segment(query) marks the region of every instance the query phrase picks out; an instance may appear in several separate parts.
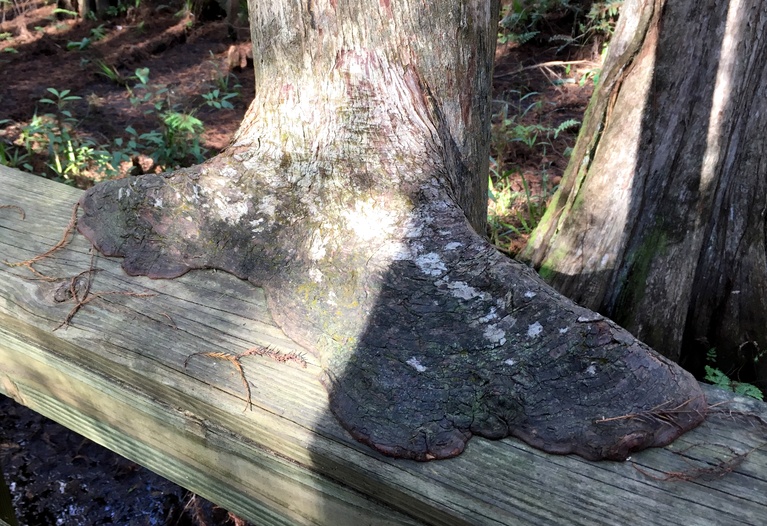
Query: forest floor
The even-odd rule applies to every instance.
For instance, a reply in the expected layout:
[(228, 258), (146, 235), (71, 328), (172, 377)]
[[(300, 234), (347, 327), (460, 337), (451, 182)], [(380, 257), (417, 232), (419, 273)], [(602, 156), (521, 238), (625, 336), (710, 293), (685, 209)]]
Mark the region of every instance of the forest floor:
[[(168, 163), (194, 162), (196, 153), (209, 157), (226, 147), (254, 94), (253, 65), (245, 57), (248, 44), (233, 47), (225, 23), (208, 13), (208, 22), (184, 12), (179, 4), (123, 9), (105, 21), (62, 19), (50, 4), (35, 0), (20, 0), (3, 4), (0, 31), (0, 162), (84, 188), (102, 178), (93, 152), (106, 145), (124, 148), (120, 175), (171, 168)], [(497, 45), (493, 105), (489, 235), (501, 250), (514, 255), (522, 246), (560, 180), (593, 87), (592, 78), (599, 66), (599, 47), (566, 47), (550, 39), (572, 21), (553, 18), (540, 34), (523, 45), (507, 43)], [(235, 518), (177, 486), (5, 398), (0, 395), (0, 466), (11, 489), (14, 505), (21, 524), (89, 525), (94, 524), (167, 524), (172, 525), (235, 524)], [(172, 111), (201, 120), (198, 151), (184, 149), (181, 143), (166, 159), (153, 159), (127, 143), (144, 135), (169, 131), (161, 116)], [(57, 137), (41, 149), (40, 137), (52, 129)], [(31, 138), (36, 115), (38, 135)], [(46, 123), (38, 119), (46, 114), (54, 116)], [(50, 155), (60, 145), (58, 160)], [(219, 101), (219, 109), (205, 100)], [(238, 32), (247, 37), (246, 26)]]

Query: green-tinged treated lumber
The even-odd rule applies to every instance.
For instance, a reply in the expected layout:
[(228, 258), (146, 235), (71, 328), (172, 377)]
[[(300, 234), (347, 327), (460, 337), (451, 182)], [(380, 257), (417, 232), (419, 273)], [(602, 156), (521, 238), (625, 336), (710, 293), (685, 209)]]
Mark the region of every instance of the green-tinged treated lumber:
[[(622, 463), (585, 461), (577, 457), (547, 455), (510, 438), (495, 442), (476, 438), (458, 458), (426, 463), (386, 458), (352, 440), (328, 411), (327, 394), (319, 382), (317, 360), (307, 355), (308, 366), (247, 355), (241, 361), (251, 386), (253, 407), (246, 410), (246, 392), (238, 372), (229, 361), (193, 354), (203, 352), (236, 354), (258, 345), (289, 352), (302, 352), (271, 320), (262, 291), (223, 272), (196, 271), (174, 280), (152, 280), (124, 275), (117, 260), (96, 257), (90, 293), (94, 299), (81, 307), (68, 326), (57, 329), (75, 304), (66, 298), (69, 281), (40, 281), (25, 268), (0, 265), (0, 392), (258, 524), (435, 524), (713, 524), (767, 524), (767, 430), (756, 418), (739, 416), (738, 411), (751, 411), (767, 420), (767, 405), (706, 387), (710, 403), (724, 402), (704, 425), (665, 448), (645, 451)], [(0, 205), (17, 205), (25, 211), (25, 220), (15, 208), (0, 208), (0, 261), (23, 261), (45, 251), (59, 241), (80, 191), (0, 166)], [(47, 275), (70, 279), (91, 267), (90, 245), (78, 234), (70, 244), (34, 268)], [(670, 472), (697, 474), (736, 453), (749, 453), (741, 463), (729, 466), (722, 476), (701, 475), (693, 480), (664, 480)]]

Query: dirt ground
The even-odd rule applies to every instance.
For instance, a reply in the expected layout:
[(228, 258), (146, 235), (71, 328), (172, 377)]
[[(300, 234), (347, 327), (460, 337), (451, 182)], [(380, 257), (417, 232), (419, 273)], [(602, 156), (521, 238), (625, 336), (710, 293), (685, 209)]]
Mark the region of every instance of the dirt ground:
[[(242, 118), (254, 91), (252, 64), (228, 66), (231, 44), (226, 25), (214, 15), (205, 20), (176, 15), (181, 6), (177, 1), (169, 7), (145, 5), (104, 21), (79, 21), (57, 17), (52, 6), (36, 0), (18, 0), (12, 5), (24, 7), (21, 15), (9, 7), (0, 18), (0, 122), (0, 140), (7, 144), (17, 139), (20, 128), (42, 110), (40, 99), (51, 95), (47, 89), (66, 90), (82, 98), (72, 103), (71, 110), (78, 120), (77, 131), (100, 143), (124, 135), (129, 125), (141, 133), (155, 128), (157, 119), (130, 104), (127, 88), (99, 73), (102, 62), (127, 79), (138, 68), (150, 68), (151, 83), (166, 86), (175, 105), (193, 109), (206, 126), (202, 141), (210, 156), (226, 146)], [(20, 525), (163, 524), (171, 525), (236, 524), (225, 512), (173, 484), (5, 398), (0, 395), (0, 465), (11, 490)], [(555, 19), (541, 36), (522, 45), (502, 44), (497, 47), (494, 89), (494, 146), (491, 166), (496, 172), (496, 183), (518, 196), (524, 194), (526, 186), (541, 207), (559, 182), (579, 126), (572, 125), (554, 136), (552, 131), (564, 123), (581, 119), (591, 93), (591, 82), (578, 81), (597, 65), (598, 47), (562, 49), (548, 39), (572, 21)], [(498, 242), (500, 249), (513, 254), (524, 242), (527, 197), (507, 211), (500, 224), (507, 225)], [(210, 91), (223, 76), (238, 87), (233, 109), (215, 109), (202, 105), (201, 94)], [(46, 171), (44, 158), (30, 160), (35, 172)], [(94, 183), (88, 178), (76, 178), (68, 182), (84, 188)], [(94, 36), (94, 30), (104, 36), (79, 49), (77, 43)], [(526, 130), (539, 130), (533, 140), (521, 140), (519, 134)]]

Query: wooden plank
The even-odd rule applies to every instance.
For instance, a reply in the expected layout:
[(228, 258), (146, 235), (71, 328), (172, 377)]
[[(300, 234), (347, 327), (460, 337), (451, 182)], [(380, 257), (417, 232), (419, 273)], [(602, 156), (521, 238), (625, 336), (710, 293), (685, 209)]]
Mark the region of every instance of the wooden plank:
[[(668, 448), (642, 452), (626, 463), (586, 462), (576, 457), (547, 455), (511, 439), (494, 442), (475, 438), (460, 457), (428, 464), (386, 458), (353, 441), (328, 413), (326, 393), (317, 380), (318, 363), (308, 355), (308, 368), (254, 356), (242, 359), (253, 389), (253, 409), (245, 411), (245, 392), (240, 377), (229, 362), (193, 355), (185, 369), (184, 361), (195, 352), (239, 353), (256, 344), (301, 351), (272, 322), (261, 290), (222, 272), (196, 271), (173, 281), (126, 277), (116, 260), (98, 257), (92, 292), (152, 293), (151, 298), (108, 294), (85, 305), (66, 328), (54, 329), (67, 315), (74, 304), (54, 301), (61, 283), (34, 282), (26, 269), (0, 265), (0, 390), (39, 412), (259, 524), (759, 524), (767, 522), (767, 454), (764, 449), (751, 450), (767, 441), (764, 430), (754, 420), (713, 418)], [(0, 209), (0, 260), (19, 261), (43, 252), (58, 240), (80, 191), (0, 166), (0, 204), (14, 204), (26, 209), (26, 221), (14, 209)], [(78, 235), (70, 245), (36, 268), (52, 275), (70, 277), (90, 268), (89, 244)], [(752, 452), (726, 476), (664, 482), (663, 473), (710, 465), (717, 455), (732, 454), (728, 446), (739, 452)], [(729, 407), (766, 414), (765, 405), (708, 389), (710, 399), (727, 401)]]

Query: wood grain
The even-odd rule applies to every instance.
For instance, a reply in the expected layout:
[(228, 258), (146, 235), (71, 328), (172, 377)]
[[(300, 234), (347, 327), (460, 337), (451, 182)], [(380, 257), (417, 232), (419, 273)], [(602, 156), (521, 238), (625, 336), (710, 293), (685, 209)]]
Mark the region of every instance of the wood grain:
[[(25, 268), (0, 265), (0, 392), (258, 524), (586, 524), (761, 524), (767, 522), (767, 433), (755, 418), (717, 415), (667, 448), (644, 451), (625, 463), (588, 462), (576, 457), (547, 455), (510, 438), (496, 442), (474, 438), (465, 453), (455, 459), (424, 463), (386, 458), (353, 441), (328, 412), (326, 393), (318, 381), (318, 363), (309, 355), (307, 368), (251, 355), (241, 360), (252, 386), (253, 408), (245, 411), (245, 392), (238, 373), (229, 362), (196, 355), (184, 361), (195, 352), (240, 353), (255, 345), (268, 345), (280, 350), (301, 352), (271, 320), (261, 290), (222, 272), (196, 271), (176, 280), (152, 280), (124, 275), (117, 260), (97, 257), (91, 293), (126, 292), (154, 295), (140, 298), (109, 293), (84, 305), (69, 325), (53, 331), (68, 315), (74, 302), (55, 302), (55, 292), (67, 282), (40, 282)], [(0, 261), (17, 262), (42, 253), (58, 241), (80, 191), (0, 166), (0, 204), (16, 204), (26, 211), (25, 221), (15, 209), (0, 208)], [(67, 247), (35, 267), (50, 276), (71, 277), (90, 268), (89, 244), (79, 235)], [(750, 452), (744, 461), (722, 476), (704, 476), (692, 481), (664, 481), (668, 473), (704, 469), (734, 453)], [(710, 402), (725, 402), (716, 408), (755, 412), (767, 420), (766, 405), (707, 388)]]

